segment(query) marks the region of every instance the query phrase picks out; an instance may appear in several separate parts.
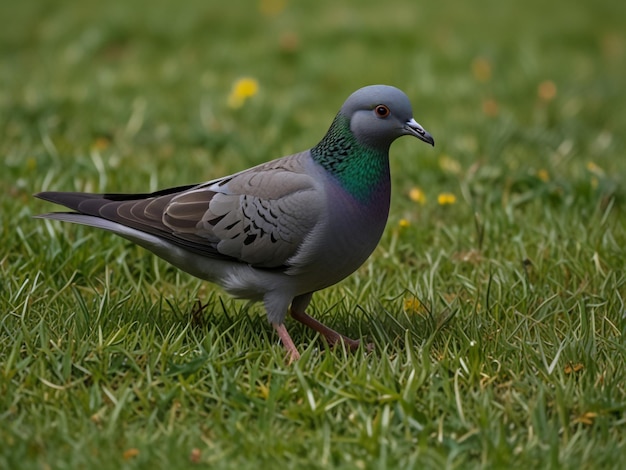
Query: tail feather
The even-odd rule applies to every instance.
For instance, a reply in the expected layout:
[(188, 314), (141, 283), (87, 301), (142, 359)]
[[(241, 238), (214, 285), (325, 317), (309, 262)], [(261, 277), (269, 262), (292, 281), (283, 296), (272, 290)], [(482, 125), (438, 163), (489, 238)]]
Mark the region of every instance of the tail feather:
[(97, 194), (74, 192), (62, 192), (50, 191), (48, 192), (41, 192), (34, 195), (34, 197), (54, 203), (62, 205), (72, 210), (79, 211), (78, 207), (83, 202), (87, 200), (99, 200), (105, 197), (103, 194)]
[(216, 244), (209, 241), (199, 241), (189, 240), (179, 236), (159, 218), (155, 218), (153, 214), (146, 213), (143, 206), (147, 203), (147, 199), (156, 200), (163, 199), (162, 204), (166, 204), (170, 199), (180, 192), (196, 187), (198, 185), (189, 185), (164, 190), (153, 193), (137, 194), (99, 194), (75, 192), (42, 192), (34, 195), (38, 198), (64, 206), (76, 212), (55, 212), (38, 215), (34, 218), (50, 219), (91, 226), (113, 232), (145, 247), (167, 259), (161, 250), (164, 244), (171, 244), (200, 255), (220, 259), (234, 259), (233, 257), (222, 254), (217, 250)]
[(68, 192), (48, 191), (35, 194), (34, 197), (64, 206), (75, 211), (92, 215), (100, 215), (94, 211), (84, 212), (81, 209), (81, 203), (83, 207), (96, 207), (99, 205), (94, 203), (82, 204), (88, 201), (101, 201), (102, 205), (112, 202), (139, 200), (158, 197), (178, 193), (198, 186), (194, 184), (165, 189), (151, 193), (109, 193), (99, 194), (80, 192)]

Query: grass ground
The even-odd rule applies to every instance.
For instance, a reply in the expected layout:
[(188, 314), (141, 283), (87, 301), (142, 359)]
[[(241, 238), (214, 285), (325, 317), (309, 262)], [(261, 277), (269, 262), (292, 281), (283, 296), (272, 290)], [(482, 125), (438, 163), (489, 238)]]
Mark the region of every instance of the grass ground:
[[(623, 26), (626, 7), (615, 1), (493, 2), (308, 2), (305, 6), (283, 0), (216, 2), (76, 2), (61, 1), (4, 3), (0, 7), (0, 312), (0, 468), (377, 468), (618, 468), (626, 455), (626, 223), (625, 219), (626, 37)], [(402, 87), (414, 102), (415, 116), (437, 139), (434, 151), (409, 139), (397, 141), (391, 155), (395, 186), (388, 228), (377, 251), (355, 275), (314, 297), (313, 315), (351, 336), (370, 338), (377, 346), (371, 354), (326, 351), (311, 331), (288, 324), (305, 355), (290, 366), (260, 307), (232, 300), (215, 288), (181, 273), (125, 241), (97, 230), (34, 220), (30, 216), (53, 209), (30, 195), (41, 190), (142, 191), (202, 181), (312, 146), (322, 136), (344, 98), (361, 85), (380, 82)], [(236, 79), (248, 76), (259, 82), (258, 92), (238, 106), (227, 98)]]

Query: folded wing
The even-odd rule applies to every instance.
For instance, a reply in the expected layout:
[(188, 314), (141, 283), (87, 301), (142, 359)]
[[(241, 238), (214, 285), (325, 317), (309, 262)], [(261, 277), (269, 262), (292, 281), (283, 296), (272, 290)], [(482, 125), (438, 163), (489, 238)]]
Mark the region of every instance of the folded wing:
[(37, 194), (39, 198), (64, 205), (80, 214), (98, 217), (154, 235), (203, 256), (230, 259), (265, 268), (289, 266), (289, 259), (296, 255), (309, 234), (319, 222), (323, 196), (312, 178), (299, 170), (298, 160), (280, 159), (225, 178), (198, 185), (180, 187), (148, 194), (103, 194), (48, 192)]

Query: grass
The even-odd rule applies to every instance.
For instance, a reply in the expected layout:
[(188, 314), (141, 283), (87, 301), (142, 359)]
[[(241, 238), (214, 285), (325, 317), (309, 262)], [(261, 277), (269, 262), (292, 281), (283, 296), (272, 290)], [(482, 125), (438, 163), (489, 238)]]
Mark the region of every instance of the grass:
[[(19, 2), (0, 6), (0, 188), (0, 467), (5, 468), (399, 468), (618, 468), (626, 454), (626, 305), (625, 139), (626, 120), (624, 7), (618, 2), (526, 2), (523, 7), (487, 0), (464, 4), (402, 1), (383, 7), (380, 2), (235, 2), (227, 5), (203, 2), (57, 2)], [(391, 157), (395, 184), (388, 230), (375, 254), (348, 280), (315, 296), (311, 312), (326, 323), (354, 337), (367, 337), (377, 345), (372, 354), (327, 351), (310, 330), (288, 324), (304, 356), (290, 366), (260, 306), (232, 300), (214, 287), (187, 276), (123, 240), (96, 230), (31, 219), (52, 207), (30, 196), (39, 190), (142, 191), (207, 180), (316, 144), (347, 95), (364, 84), (391, 83), (405, 90), (414, 102), (415, 118), (436, 137), (434, 151), (408, 138), (394, 144)], [(232, 85), (244, 75), (259, 81), (259, 92), (236, 110), (227, 104)], [(442, 192), (455, 196), (452, 204), (438, 204)], [(410, 198), (418, 188), (426, 199)]]

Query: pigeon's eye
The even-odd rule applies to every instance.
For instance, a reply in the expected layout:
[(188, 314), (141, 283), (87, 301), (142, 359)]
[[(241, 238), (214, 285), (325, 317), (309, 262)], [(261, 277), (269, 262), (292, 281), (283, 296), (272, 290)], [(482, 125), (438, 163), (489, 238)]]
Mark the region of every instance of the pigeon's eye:
[(390, 111), (388, 107), (384, 105), (377, 105), (375, 108), (375, 114), (380, 118), (385, 118), (389, 116), (390, 115)]

